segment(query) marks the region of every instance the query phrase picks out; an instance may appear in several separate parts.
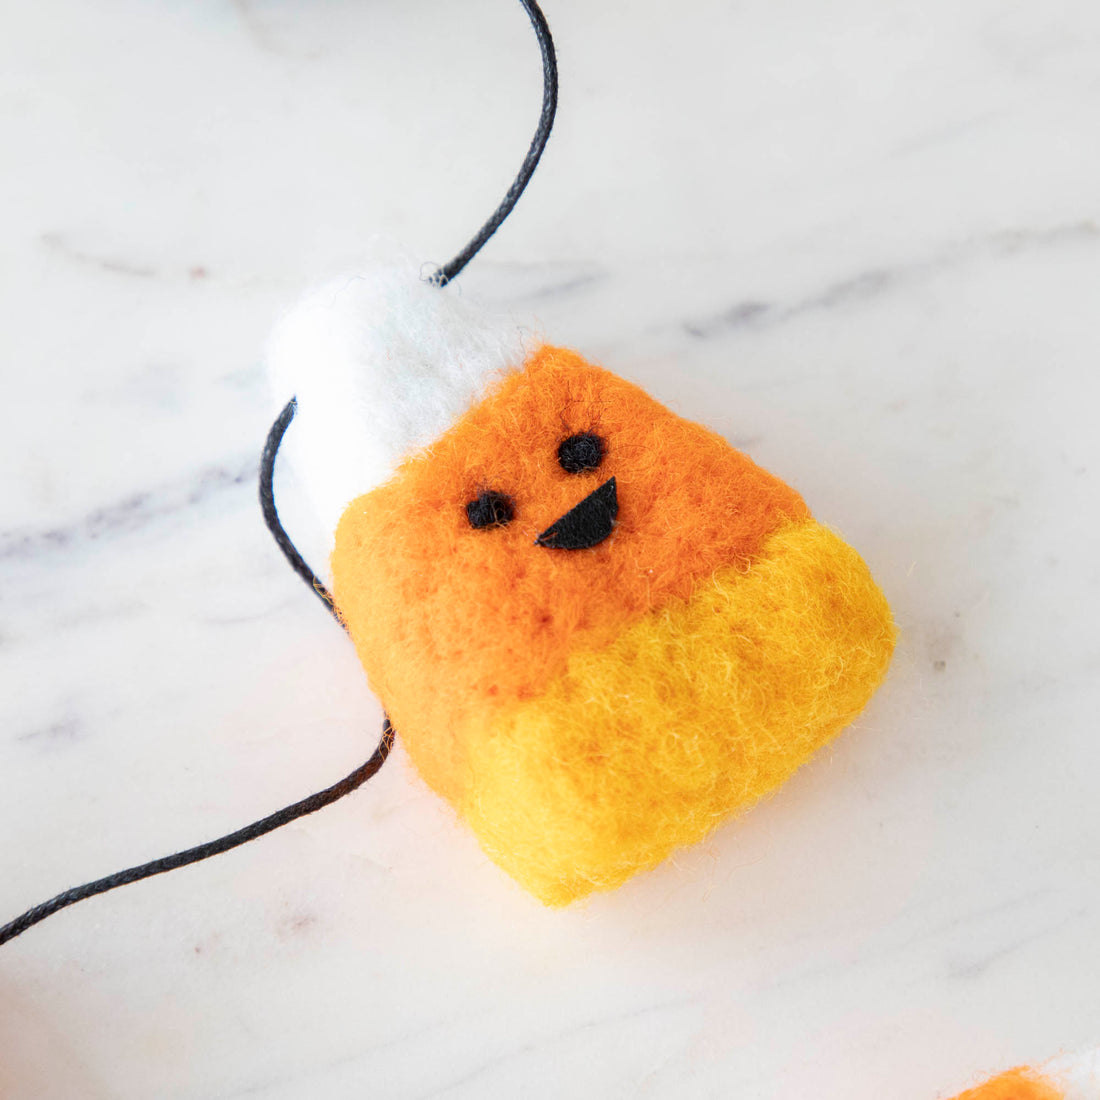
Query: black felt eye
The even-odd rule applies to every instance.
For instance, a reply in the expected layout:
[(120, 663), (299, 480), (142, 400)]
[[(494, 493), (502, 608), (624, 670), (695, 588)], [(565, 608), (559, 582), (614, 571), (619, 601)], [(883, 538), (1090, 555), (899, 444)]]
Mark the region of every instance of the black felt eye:
[(485, 490), (475, 499), (467, 503), (466, 512), (469, 523), (475, 529), (506, 526), (515, 516), (514, 501), (506, 494), (493, 490)]
[(560, 443), (557, 452), (558, 462), (565, 471), (571, 474), (578, 474), (598, 468), (604, 456), (605, 450), (604, 439), (595, 433), (587, 432), (570, 436)]

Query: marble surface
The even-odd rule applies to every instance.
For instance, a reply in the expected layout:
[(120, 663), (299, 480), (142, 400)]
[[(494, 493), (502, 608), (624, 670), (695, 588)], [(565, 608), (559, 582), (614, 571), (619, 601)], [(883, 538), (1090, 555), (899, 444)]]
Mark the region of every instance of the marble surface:
[[(543, 910), (502, 876), (413, 776), (401, 753), (359, 794), (236, 853), (96, 899), (54, 917), (0, 951), (0, 1094), (7, 1100), (197, 1098), (737, 1097), (741, 1100), (933, 1100), (994, 1069), (1100, 1041), (1100, 642), (1097, 637), (1100, 285), (1100, 8), (1091, 0), (616, 2), (546, 0), (563, 67), (560, 119), (541, 170), (510, 222), (457, 289), (532, 312), (555, 341), (572, 344), (725, 435), (789, 481), (867, 557), (895, 607), (903, 638), (888, 682), (858, 725), (750, 816), (614, 894), (560, 913)], [(0, 341), (7, 408), (1, 441), (0, 892), (5, 919), (62, 888), (233, 829), (346, 774), (371, 750), (380, 716), (348, 644), (281, 561), (260, 521), (253, 481), (270, 410), (258, 358), (270, 323), (309, 280), (347, 265), (379, 230), (442, 262), (492, 209), (527, 145), (540, 94), (537, 54), (522, 12), (505, 0), (110, 0), (7, 0), (0, 39)], [(290, 486), (287, 522), (307, 540)]]

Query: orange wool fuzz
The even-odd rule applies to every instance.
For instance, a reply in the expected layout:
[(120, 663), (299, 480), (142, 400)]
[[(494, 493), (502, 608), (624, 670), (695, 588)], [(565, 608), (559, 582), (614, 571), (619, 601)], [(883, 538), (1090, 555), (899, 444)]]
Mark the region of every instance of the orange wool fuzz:
[[(747, 566), (767, 535), (787, 521), (809, 516), (799, 495), (716, 434), (669, 411), (639, 388), (565, 350), (545, 347), (536, 353), (430, 447), (407, 460), (390, 481), (348, 505), (338, 527), (332, 563), (335, 599), (372, 684), (430, 786), (454, 801), (465, 793), (468, 747), (454, 736), (469, 716), (534, 696), (564, 671), (571, 650), (607, 644), (624, 625), (674, 597), (687, 598), (698, 580), (725, 566)], [(618, 482), (619, 514), (613, 535), (598, 547), (577, 554), (533, 548), (536, 536), (611, 475)], [(577, 476), (564, 472), (555, 457), (562, 438), (590, 430), (607, 440), (607, 453), (598, 471)], [(504, 492), (515, 501), (515, 519), (504, 529), (471, 530), (463, 506), (485, 488)]]
[(976, 1088), (958, 1095), (954, 1100), (1063, 1100), (1063, 1092), (1045, 1080), (1038, 1074), (1027, 1067), (1020, 1067), (1009, 1071)]
[[(485, 851), (524, 887), (548, 905), (565, 905), (595, 890), (611, 890), (770, 793), (859, 713), (884, 675), (895, 642), (890, 610), (858, 554), (813, 519), (798, 494), (712, 432), (673, 414), (636, 387), (564, 350), (544, 347), (492, 389), (434, 443), (406, 459), (390, 480), (350, 504), (339, 522), (332, 562), (334, 598), (370, 679), (421, 776), (470, 824)], [(603, 525), (566, 547), (536, 541), (584, 501), (615, 499)], [(585, 462), (559, 461), (559, 446), (580, 436), (600, 440)], [(478, 513), (484, 499), (504, 511)]]

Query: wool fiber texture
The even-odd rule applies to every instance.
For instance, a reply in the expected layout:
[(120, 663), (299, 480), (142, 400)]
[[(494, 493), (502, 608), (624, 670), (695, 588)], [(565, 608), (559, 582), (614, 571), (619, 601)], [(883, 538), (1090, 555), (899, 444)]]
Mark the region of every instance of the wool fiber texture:
[(350, 501), (386, 480), (405, 456), (437, 439), (505, 371), (522, 365), (524, 353), (520, 328), (505, 320), (491, 320), (455, 294), (445, 294), (421, 279), (414, 265), (388, 262), (369, 265), (318, 287), (291, 309), (274, 329), (266, 352), (270, 381), (280, 407), (294, 395), (298, 400), (297, 415), (282, 449), (329, 534)]
[(954, 1100), (1065, 1100), (1065, 1093), (1051, 1082), (1040, 1076), (1037, 1072), (1026, 1067), (1021, 1067), (1009, 1071), (975, 1088), (958, 1095)]
[[(636, 387), (562, 349), (545, 347), (497, 384), (432, 444), (408, 457), (390, 480), (351, 503), (340, 521), (332, 561), (335, 598), (367, 673), (421, 775), (471, 826), (486, 852), (529, 891), (551, 906), (619, 885), (768, 793), (860, 712), (885, 672), (895, 640), (889, 609), (859, 556), (811, 517), (799, 494), (708, 430), (673, 414)], [(610, 535), (590, 548), (573, 550), (536, 545), (537, 537), (613, 478), (618, 505)], [(469, 505), (494, 492), (511, 502), (507, 522), (474, 527)], [(561, 443), (582, 434), (600, 438), (590, 461), (562, 465)]]
[(699, 585), (688, 599), (674, 598), (626, 628), (608, 646), (572, 653), (565, 673), (538, 696), (473, 721), (465, 736), (470, 746), (468, 788), (457, 806), (492, 859), (547, 905), (562, 906), (595, 890), (612, 890), (636, 873), (653, 867), (678, 848), (698, 842), (722, 822), (780, 786), (804, 762), (858, 715), (883, 677), (895, 641), (888, 608), (860, 556), (827, 529), (809, 520), (783, 528), (769, 538), (750, 567), (724, 569)]
[(1022, 1066), (1013, 1069), (957, 1096), (953, 1100), (1100, 1100), (1100, 1048), (1078, 1053), (1060, 1056), (1037, 1067)]
[[(675, 597), (688, 597), (698, 580), (725, 566), (748, 563), (770, 530), (809, 513), (798, 494), (705, 428), (676, 416), (638, 388), (568, 351), (544, 347), (431, 446), (408, 460), (392, 480), (348, 506), (338, 529), (332, 561), (334, 596), (372, 684), (432, 788), (454, 800), (461, 796), (469, 780), (466, 743), (454, 732), (467, 718), (536, 695), (564, 671), (571, 651), (608, 644), (626, 624)], [(537, 547), (537, 537), (613, 475), (617, 484), (617, 515), (612, 535), (592, 549), (575, 551)], [(583, 431), (596, 431), (606, 444), (599, 468), (571, 475), (558, 463), (559, 442)], [(515, 514), (507, 525), (472, 529), (466, 506), (489, 490), (508, 496)]]

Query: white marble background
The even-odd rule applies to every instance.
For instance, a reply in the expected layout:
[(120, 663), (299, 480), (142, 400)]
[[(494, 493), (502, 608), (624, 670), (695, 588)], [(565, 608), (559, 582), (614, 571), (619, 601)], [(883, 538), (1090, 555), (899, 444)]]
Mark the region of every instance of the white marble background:
[[(562, 58), (561, 116), (539, 176), (463, 287), (535, 313), (547, 331), (720, 430), (790, 482), (865, 554), (893, 602), (904, 635), (889, 681), (858, 726), (754, 813), (651, 875), (574, 910), (545, 911), (504, 878), (413, 776), (401, 754), (358, 795), (231, 855), (96, 899), (56, 916), (0, 950), (0, 1094), (5, 1100), (569, 1097), (933, 1100), (1001, 1067), (1100, 1041), (1100, 675), (1097, 477), (1100, 470), (1100, 7), (1092, 0), (689, 0), (545, 0)], [(258, 359), (269, 323), (309, 280), (349, 263), (378, 230), (445, 261), (495, 204), (528, 143), (540, 93), (537, 52), (523, 13), (509, 0), (4, 0), (0, 6), (0, 344), (5, 410), (1, 435), (0, 896), (4, 919), (63, 888), (233, 829), (346, 774), (373, 748), (380, 718), (349, 645), (283, 563), (261, 523), (252, 480), (270, 411)]]

